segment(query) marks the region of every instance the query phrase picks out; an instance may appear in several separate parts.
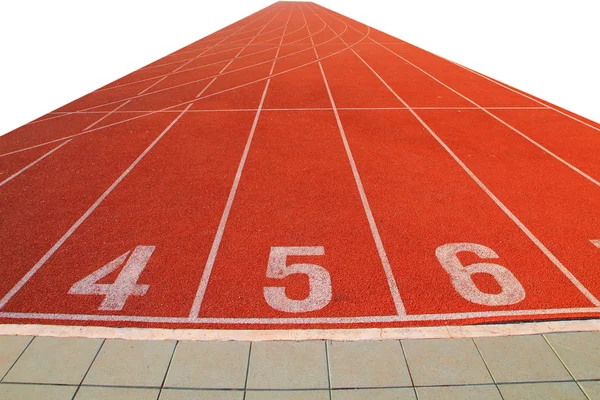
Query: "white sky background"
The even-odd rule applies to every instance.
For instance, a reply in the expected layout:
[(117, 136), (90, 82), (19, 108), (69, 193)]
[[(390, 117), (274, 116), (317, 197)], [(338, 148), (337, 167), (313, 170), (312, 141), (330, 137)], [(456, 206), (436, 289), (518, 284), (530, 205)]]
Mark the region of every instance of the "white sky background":
[[(254, 0), (239, 1), (129, 0), (82, 1), (70, 0), (7, 0), (0, 2), (0, 135), (26, 123), (264, 7), (272, 1)], [(437, 54), (450, 59), (596, 121), (600, 122), (600, 2), (593, 0), (547, 1), (535, 0), (405, 0), (389, 1), (367, 0), (320, 0), (320, 4)]]

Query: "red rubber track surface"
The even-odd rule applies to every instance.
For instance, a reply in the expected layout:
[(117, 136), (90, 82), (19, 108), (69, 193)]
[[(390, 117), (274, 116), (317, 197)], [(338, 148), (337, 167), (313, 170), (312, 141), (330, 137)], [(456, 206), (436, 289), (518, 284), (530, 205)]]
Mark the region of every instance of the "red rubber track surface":
[(231, 329), (394, 327), (587, 318), (598, 318), (600, 309), (600, 125), (312, 3), (281, 2), (264, 9), (1, 137), (0, 144), (0, 323)]

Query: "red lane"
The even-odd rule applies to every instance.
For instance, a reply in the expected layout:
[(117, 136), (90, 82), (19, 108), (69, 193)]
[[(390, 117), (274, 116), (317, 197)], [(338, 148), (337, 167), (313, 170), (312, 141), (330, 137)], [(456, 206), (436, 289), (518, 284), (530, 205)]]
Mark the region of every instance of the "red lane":
[(459, 66), (430, 53), (407, 43), (404, 42), (396, 44), (385, 44), (386, 47), (410, 61), (434, 76), (438, 79), (467, 97), (484, 107), (530, 107), (541, 106), (536, 102), (502, 87)]
[[(341, 117), (377, 224), (408, 313), (443, 313), (592, 306), (589, 302), (471, 179), (408, 111), (402, 110), (384, 111), (341, 111)], [(476, 304), (464, 298), (453, 286), (450, 276), (436, 257), (436, 248), (450, 243), (471, 243), (488, 247), (498, 254), (498, 259), (480, 258), (468, 251), (460, 253), (460, 260), (466, 265), (478, 262), (491, 262), (501, 265), (512, 272), (525, 290), (525, 299), (513, 305), (492, 306)], [(472, 275), (477, 288), (481, 292), (496, 294), (501, 291), (500, 287), (488, 273)]]
[[(542, 151), (482, 111), (477, 110), (449, 111), (432, 111), (424, 110), (419, 112), (422, 117), (490, 189), (552, 252), (596, 297), (600, 296), (600, 285), (597, 278), (597, 269), (600, 264), (600, 250), (589, 241), (600, 237), (600, 214), (597, 209), (600, 202), (600, 188)], [(559, 298), (567, 300), (563, 292), (555, 294)]]
[(473, 105), (466, 100), (439, 84), (429, 77), (408, 64), (388, 53), (377, 45), (360, 43), (354, 46), (355, 51), (393, 88), (395, 92), (413, 107), (472, 107)]
[(2, 245), (0, 255), (0, 265), (8, 267), (3, 269), (3, 278), (0, 282), (0, 292), (3, 297), (21, 278), (56, 242), (94, 202), (143, 150), (173, 119), (174, 115), (157, 115), (123, 124), (110, 130), (103, 130), (87, 135), (81, 136), (37, 164), (35, 169), (19, 176), (13, 183), (4, 185), (0, 191), (0, 241)]
[(0, 154), (2, 154), (26, 148), (71, 135), (80, 133), (87, 127), (101, 118), (104, 114), (71, 114), (38, 122), (20, 127), (4, 135), (0, 136)]
[(137, 70), (100, 88), (99, 90), (106, 90), (111, 89), (117, 86), (128, 84), (130, 85), (136, 83), (141, 80), (148, 80), (148, 86), (152, 83), (151, 79), (156, 78), (158, 79), (162, 76), (171, 73), (176, 69), (180, 67), (186, 63), (186, 61), (181, 61), (176, 63), (167, 65), (154, 67), (155, 68), (141, 69)]
[[(260, 119), (228, 221), (200, 312), (200, 317), (257, 317), (394, 315), (395, 310), (380, 260), (378, 256), (332, 111), (290, 111), (286, 112), (265, 112)], [(293, 274), (284, 279), (268, 279), (266, 275), (271, 246), (324, 246), (324, 255), (300, 256), (288, 256), (287, 263), (313, 263), (327, 270), (331, 277), (332, 301), (322, 308), (309, 312), (284, 312), (270, 307), (262, 294), (265, 286), (283, 286), (287, 297), (299, 301), (309, 296), (307, 275)]]
[[(351, 51), (347, 50), (333, 57), (327, 58), (322, 61), (323, 67), (328, 77), (328, 81), (330, 89), (336, 101), (336, 106), (340, 108), (349, 107), (369, 108), (380, 107), (399, 107), (398, 101), (390, 92)], [(326, 52), (321, 45), (318, 50), (322, 58)]]
[[(0, 157), (0, 182), (2, 182), (31, 163), (34, 162), (45, 154), (51, 151), (63, 142), (57, 142), (44, 146), (43, 146), (26, 151), (9, 155), (4, 157)], [(28, 173), (30, 173), (36, 170), (30, 168)], [(13, 178), (12, 183), (16, 182)]]
[(208, 52), (204, 55), (198, 57), (197, 59), (192, 61), (182, 69), (182, 72), (188, 70), (193, 70), (197, 68), (208, 67), (212, 64), (217, 63), (222, 63), (226, 64), (230, 60), (235, 57), (238, 53), (243, 47), (243, 45), (239, 46), (236, 46), (230, 49), (222, 50), (216, 53), (208, 54)]
[(202, 90), (219, 72), (225, 64), (218, 64), (212, 66), (179, 74), (173, 75), (168, 77), (145, 93), (141, 96), (131, 100), (129, 103), (122, 107), (123, 111), (130, 111), (149, 110), (154, 111), (173, 106), (173, 109), (183, 110), (188, 104), (180, 104), (194, 99)]
[(141, 92), (160, 79), (160, 78), (153, 79), (155, 80), (138, 82), (133, 84), (107, 90), (93, 92), (78, 99), (56, 110), (60, 112), (68, 112), (79, 111), (101, 106), (108, 107), (115, 107), (117, 102), (136, 96)]
[[(149, 289), (145, 296), (129, 296), (121, 313), (132, 315), (188, 316), (200, 277), (221, 216), (254, 115), (253, 113), (189, 113), (184, 115), (40, 270), (7, 305), (5, 310), (28, 312), (97, 313), (104, 296), (94, 295), (68, 294), (71, 286), (124, 253), (141, 245), (156, 247), (141, 275), (138, 284), (149, 284)], [(113, 283), (120, 270), (107, 276), (99, 283)]]
[(600, 152), (600, 132), (568, 117), (549, 109), (543, 110), (489, 110), (494, 114), (543, 146), (599, 181), (600, 181), (600, 164), (597, 159)]
[[(261, 45), (259, 46), (250, 46), (243, 51), (237, 59), (235, 59), (227, 69), (227, 71), (234, 71), (238, 69), (251, 67), (257, 64), (268, 62), (273, 60), (275, 56), (278, 48), (271, 45), (265, 46)], [(256, 47), (259, 47), (262, 51), (256, 54), (251, 54), (256, 51)]]
[(237, 89), (231, 90), (196, 101), (190, 110), (225, 110), (248, 109), (256, 109), (259, 104), (261, 95), (264, 88), (264, 82), (258, 82), (253, 84), (247, 85)]
[(321, 73), (317, 64), (313, 63), (300, 68), (272, 78), (269, 88), (270, 95), (265, 100), (264, 108), (330, 108), (326, 90), (323, 85), (319, 85), (307, 84), (307, 82), (313, 82), (321, 77)]

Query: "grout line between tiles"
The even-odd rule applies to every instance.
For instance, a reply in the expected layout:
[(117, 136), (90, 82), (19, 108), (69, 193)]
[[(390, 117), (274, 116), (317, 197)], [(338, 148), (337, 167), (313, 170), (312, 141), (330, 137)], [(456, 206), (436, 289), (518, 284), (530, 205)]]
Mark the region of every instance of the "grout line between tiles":
[(249, 372), (250, 364), (252, 349), (252, 343), (251, 341), (249, 345), (248, 356), (247, 367), (245, 379), (244, 386), (243, 400), (245, 400), (247, 391), (247, 387)]
[(80, 382), (71, 399), (74, 400), (77, 395), (84, 381), (92, 366), (104, 345), (106, 341), (106, 339), (104, 339), (100, 345), (96, 353), (90, 363), (87, 369)]
[(176, 341), (170, 358), (165, 372), (157, 398), (157, 400), (160, 399), (161, 394), (163, 389), (172, 363), (179, 341)]
[(471, 338), (472, 341), (480, 357), (484, 363), (485, 367), (493, 381), (494, 384), (501, 398), (504, 399), (497, 382), (488, 365), (474, 338)]
[(327, 373), (328, 385), (329, 391), (328, 389), (329, 400), (332, 400), (332, 392), (331, 377), (331, 373), (329, 355), (328, 346), (328, 342), (329, 341), (325, 340), (325, 349), (326, 363)]
[(35, 338), (35, 336), (31, 338), (31, 339), (24, 348), (19, 355), (15, 360), (7, 371), (2, 377), (0, 380), (0, 383), (4, 381), (5, 378), (27, 349), (31, 344)]
[(406, 366), (408, 371), (411, 384), (411, 386), (415, 395), (415, 398), (418, 400), (419, 397), (416, 389), (408, 361), (407, 356), (406, 356), (402, 342), (402, 340), (398, 340), (403, 357)]
[(587, 399), (590, 400), (590, 397), (583, 387), (581, 385), (562, 358), (558, 353), (554, 347), (550, 342), (544, 334), (541, 335), (545, 341), (562, 364), (569, 374), (573, 379), (579, 388)]

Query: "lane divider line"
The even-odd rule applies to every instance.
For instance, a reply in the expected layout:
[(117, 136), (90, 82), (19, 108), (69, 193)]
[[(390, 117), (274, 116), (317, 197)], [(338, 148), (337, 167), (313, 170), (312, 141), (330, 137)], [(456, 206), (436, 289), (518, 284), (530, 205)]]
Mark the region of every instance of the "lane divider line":
[[(369, 225), (386, 277), (389, 289), (398, 315), (405, 315), (406, 311), (394, 276), (374, 218), (353, 156), (347, 140), (346, 135), (327, 80), (322, 65), (320, 61), (318, 61), (319, 68), (324, 82), (341, 137), (351, 168), (353, 175), (359, 194)], [(317, 50), (311, 37), (316, 59), (319, 59)]]
[(75, 231), (117, 186), (131, 171), (175, 124), (194, 103), (190, 103), (151, 143), (133, 162), (88, 209), (71, 227), (44, 255), (13, 287), (0, 301), (0, 309), (4, 308), (7, 303), (54, 254)]
[(69, 143), (72, 139), (70, 139), (60, 144), (40, 157), (20, 170), (18, 171), (1, 182), (0, 183), (0, 187), (1, 187), (27, 170), (35, 165), (62, 147)]
[(406, 106), (413, 115), (421, 124), (458, 164), (494, 202), (525, 234), (546, 256), (577, 288), (590, 302), (596, 306), (600, 306), (600, 302), (554, 255), (501, 201), (500, 199), (493, 194), (490, 190), (460, 159), (446, 144), (424, 121), (387, 83), (362, 57), (352, 49), (354, 53), (389, 90), (402, 104)]
[[(190, 312), (189, 319), (192, 320), (198, 317), (206, 292), (210, 278), (223, 236), (226, 225), (242, 174), (245, 164), (261, 113), (271, 79), (267, 79), (256, 114), (245, 145), (228, 198), (215, 235), (202, 275)], [(292, 5), (276, 55), (273, 61), (269, 75), (271, 75), (276, 63), (278, 54), (293, 10)]]

